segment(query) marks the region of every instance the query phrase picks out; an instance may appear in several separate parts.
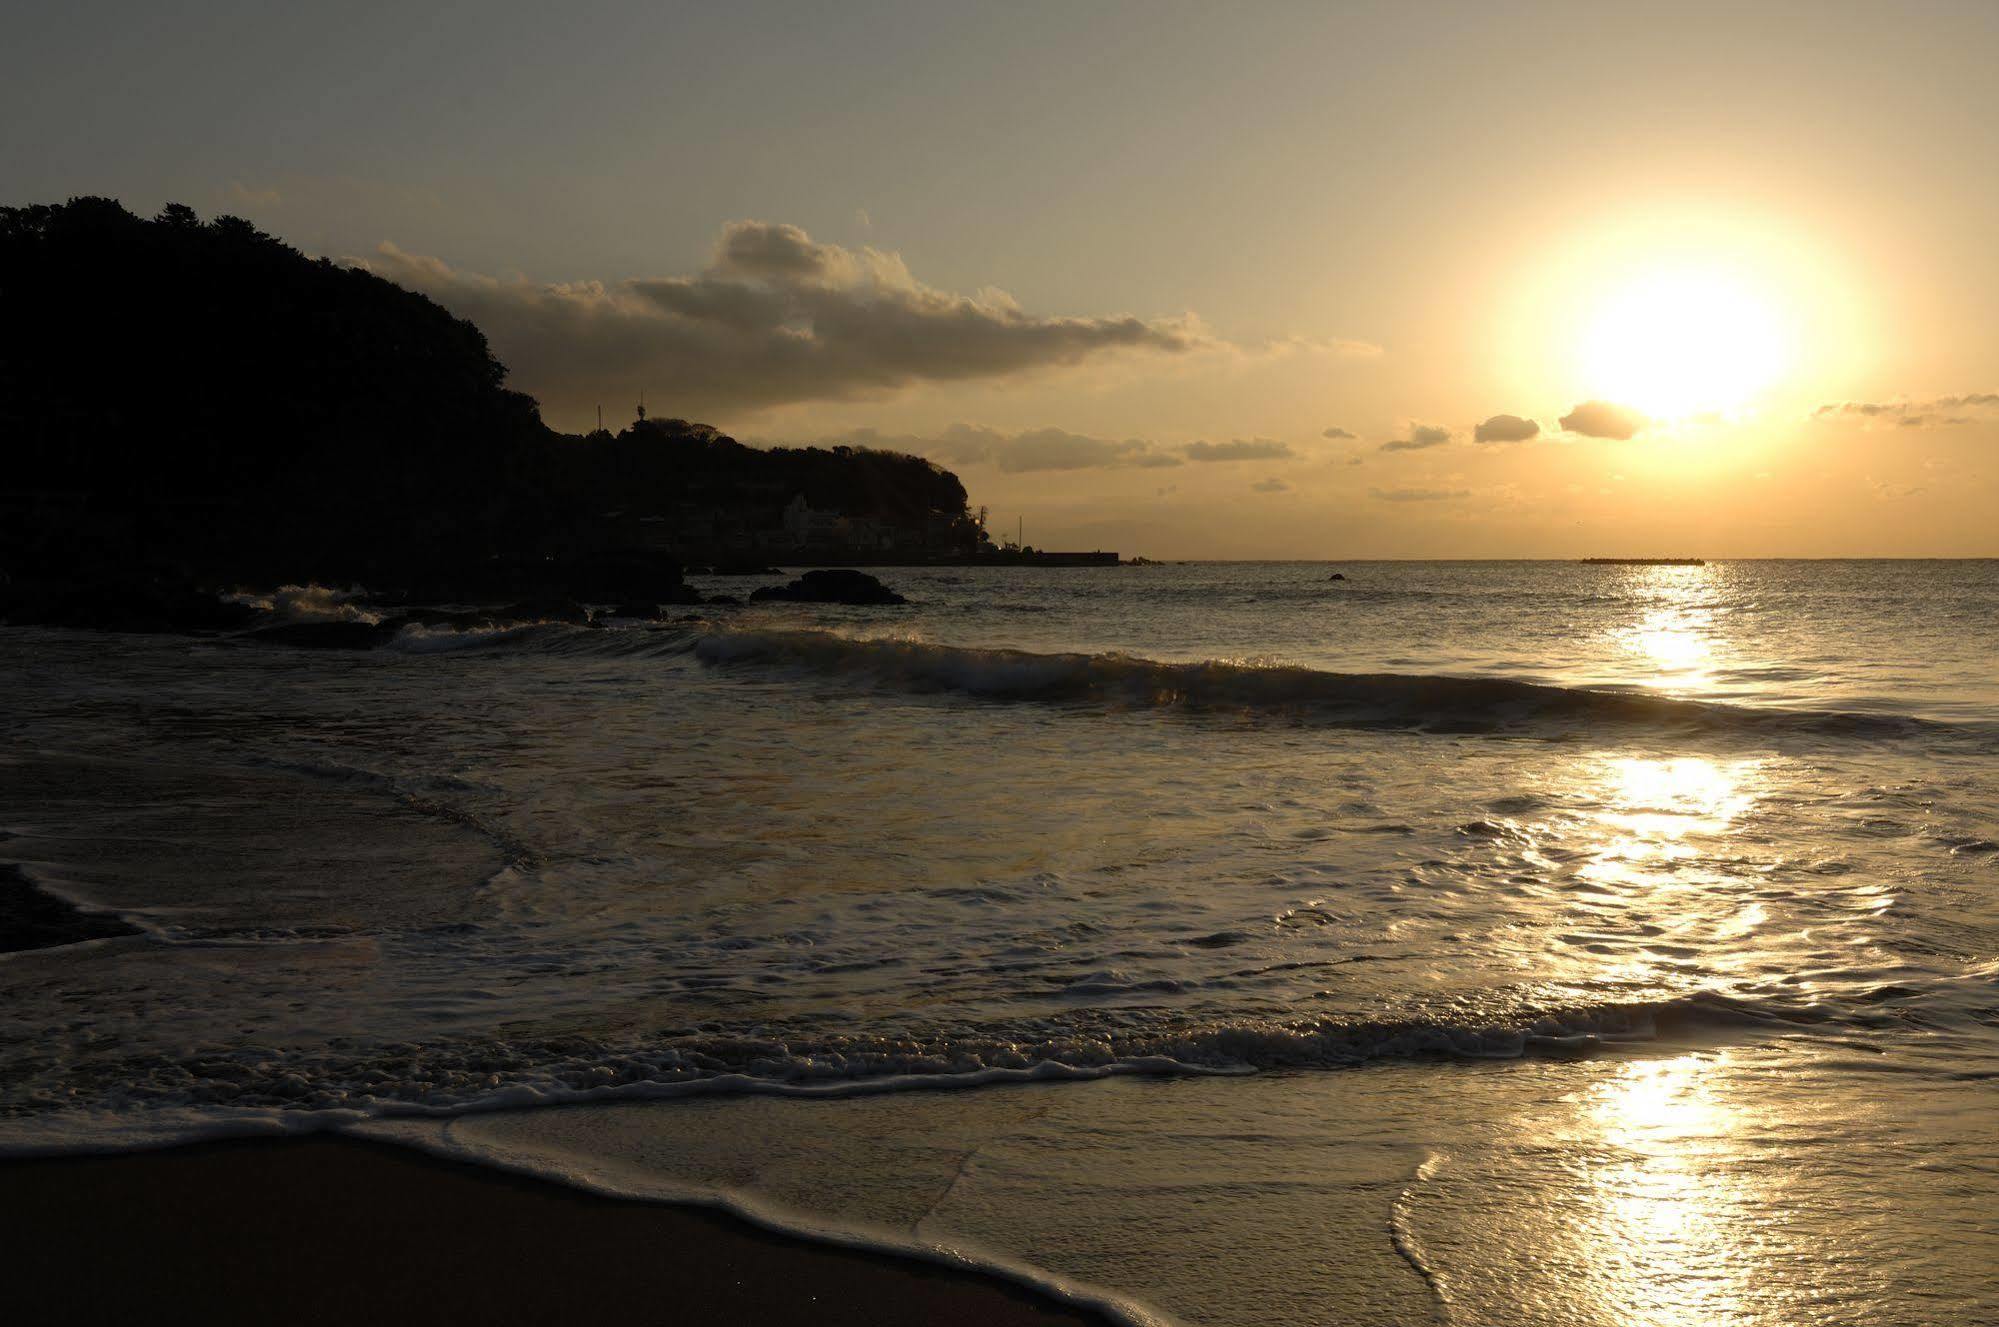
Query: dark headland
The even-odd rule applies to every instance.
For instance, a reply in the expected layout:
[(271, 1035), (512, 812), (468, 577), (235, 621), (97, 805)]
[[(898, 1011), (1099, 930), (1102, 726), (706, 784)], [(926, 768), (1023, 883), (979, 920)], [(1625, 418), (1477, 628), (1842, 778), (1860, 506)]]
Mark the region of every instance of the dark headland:
[(216, 604), (215, 591), (292, 584), (363, 585), (390, 602), (516, 603), (526, 600), (685, 603), (684, 568), (992, 563), (1115, 564), (1116, 554), (1042, 554), (993, 546), (956, 475), (919, 456), (861, 448), (751, 448), (704, 424), (643, 416), (616, 433), (564, 434), (545, 425), (535, 400), (512, 389), (478, 327), (371, 273), (304, 255), (234, 216), (203, 221), (182, 205), (142, 219), (107, 198), (78, 198), (61, 205), (0, 208), (0, 424), (8, 463), (0, 478), (0, 621), (134, 629), (228, 629), (242, 616)]

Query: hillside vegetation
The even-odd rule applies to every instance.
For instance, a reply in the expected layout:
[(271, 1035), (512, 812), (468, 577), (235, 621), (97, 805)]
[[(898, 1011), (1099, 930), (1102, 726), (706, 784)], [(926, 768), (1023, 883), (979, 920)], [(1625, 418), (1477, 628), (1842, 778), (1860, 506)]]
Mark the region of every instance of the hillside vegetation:
[(795, 494), (815, 507), (904, 527), (964, 530), (965, 489), (955, 476), (918, 457), (856, 449), (751, 449), (705, 425), (653, 419), (616, 434), (564, 435), (547, 428), (533, 399), (506, 386), (506, 372), (475, 325), (373, 274), (306, 256), (234, 216), (205, 221), (178, 204), (147, 220), (104, 198), (76, 198), (65, 204), (0, 208), (0, 574), (41, 575), (116, 568), (153, 575), (263, 582), (437, 576), (440, 568), (616, 548), (622, 529), (607, 513), (721, 511), (768, 523)]

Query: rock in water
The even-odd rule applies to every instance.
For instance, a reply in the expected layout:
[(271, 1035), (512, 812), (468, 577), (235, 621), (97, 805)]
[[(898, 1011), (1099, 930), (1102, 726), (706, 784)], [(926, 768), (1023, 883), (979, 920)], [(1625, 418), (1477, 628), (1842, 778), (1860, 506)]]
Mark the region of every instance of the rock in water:
[(904, 605), (909, 601), (866, 573), (850, 569), (823, 569), (811, 571), (784, 587), (767, 586), (755, 590), (750, 597), (751, 603), (772, 601), (860, 605)]
[(613, 607), (607, 615), (614, 618), (652, 620), (658, 618), (659, 604), (654, 602), (622, 602)]
[(588, 623), (591, 615), (583, 605), (572, 600), (557, 597), (522, 600), (493, 610), (492, 615), (496, 620), (513, 623), (556, 622), (580, 626)]
[(286, 645), (296, 648), (335, 650), (369, 650), (392, 639), (405, 623), (402, 619), (380, 622), (350, 621), (298, 622), (268, 627), (249, 633), (245, 639), (261, 643)]
[(45, 626), (122, 632), (191, 634), (234, 630), (259, 618), (258, 610), (183, 586), (108, 579), (85, 579), (74, 582), (48, 581), (16, 585), (0, 584), (0, 623), (18, 626)]

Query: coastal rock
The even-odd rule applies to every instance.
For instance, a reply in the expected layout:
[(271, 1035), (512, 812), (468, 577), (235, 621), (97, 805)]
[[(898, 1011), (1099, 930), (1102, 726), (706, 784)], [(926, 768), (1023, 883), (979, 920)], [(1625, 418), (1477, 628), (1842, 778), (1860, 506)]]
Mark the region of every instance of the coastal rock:
[(248, 634), (245, 638), (258, 643), (283, 645), (295, 648), (329, 650), (369, 650), (387, 642), (409, 622), (405, 619), (392, 619), (384, 622), (346, 621), (298, 622), (262, 628)]
[(724, 594), (710, 595), (705, 601), (707, 606), (741, 606), (744, 600), (734, 595)]
[(1329, 581), (1344, 581), (1347, 579), (1343, 573), (1334, 572), (1328, 578)]
[(545, 557), (504, 557), (484, 559), (431, 570), (403, 594), (405, 601), (479, 603), (567, 600), (584, 603), (685, 602), (683, 596), (693, 591), (685, 585), (681, 565), (671, 558), (638, 550)]
[(907, 604), (908, 600), (868, 574), (853, 569), (821, 569), (807, 572), (784, 587), (766, 586), (753, 591), (750, 597), (752, 603), (772, 601), (856, 605), (862, 606)]
[(398, 611), (397, 617), (402, 625), (417, 625), (428, 627), (461, 630), (492, 626), (492, 619), (488, 615), (476, 612), (464, 612), (422, 607), (414, 607)]
[(259, 610), (186, 587), (114, 581), (88, 581), (76, 583), (45, 582), (0, 588), (0, 623), (17, 626), (42, 626), (139, 633), (202, 633), (235, 630), (259, 618)]
[(779, 569), (754, 562), (717, 563), (708, 573), (717, 576), (757, 576), (782, 574)]
[(516, 623), (557, 622), (580, 626), (588, 623), (591, 615), (583, 605), (570, 599), (558, 597), (542, 597), (518, 601), (494, 610), (493, 615), (497, 620)]
[(607, 602), (648, 600), (660, 603), (682, 602), (681, 596), (691, 591), (684, 583), (681, 565), (665, 557), (635, 551), (595, 554), (550, 564), (555, 582), (550, 591), (584, 601)]
[(655, 602), (639, 602), (633, 601), (620, 603), (610, 609), (606, 616), (617, 618), (651, 620), (658, 616), (659, 604)]

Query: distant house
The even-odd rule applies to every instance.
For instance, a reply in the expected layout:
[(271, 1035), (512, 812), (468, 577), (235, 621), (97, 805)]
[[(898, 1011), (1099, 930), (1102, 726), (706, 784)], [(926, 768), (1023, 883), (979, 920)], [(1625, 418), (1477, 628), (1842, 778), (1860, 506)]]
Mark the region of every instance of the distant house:
[(823, 511), (812, 508), (801, 493), (795, 495), (784, 509), (783, 520), (784, 528), (793, 545), (798, 547), (844, 543), (849, 535), (849, 523), (846, 517), (835, 511)]

